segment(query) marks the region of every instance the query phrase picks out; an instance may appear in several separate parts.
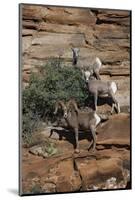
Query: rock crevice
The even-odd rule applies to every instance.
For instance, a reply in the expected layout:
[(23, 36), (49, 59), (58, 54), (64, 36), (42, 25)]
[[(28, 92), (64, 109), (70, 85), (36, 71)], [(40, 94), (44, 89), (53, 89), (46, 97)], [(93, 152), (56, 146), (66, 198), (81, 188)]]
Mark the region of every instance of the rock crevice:
[[(100, 58), (103, 64), (103, 68), (101, 71), (101, 79), (114, 80), (118, 85), (122, 85), (124, 80), (128, 86), (121, 90), (120, 94), (115, 95), (121, 105), (128, 108), (129, 106), (129, 98), (125, 98), (130, 95), (130, 23), (130, 11), (90, 9), (76, 8), (35, 6), (27, 5), (22, 5), (22, 46), (23, 60), (22, 65), (23, 73), (23, 81), (24, 85), (29, 81), (29, 77), (32, 71), (39, 71), (41, 66), (45, 65), (45, 64), (50, 57), (58, 58), (59, 54), (59, 50), (63, 52), (62, 57), (67, 65), (72, 65), (72, 57), (71, 46), (80, 47), (80, 54), (82, 58), (87, 58), (90, 56), (96, 56)], [(27, 67), (27, 75), (25, 72)]]

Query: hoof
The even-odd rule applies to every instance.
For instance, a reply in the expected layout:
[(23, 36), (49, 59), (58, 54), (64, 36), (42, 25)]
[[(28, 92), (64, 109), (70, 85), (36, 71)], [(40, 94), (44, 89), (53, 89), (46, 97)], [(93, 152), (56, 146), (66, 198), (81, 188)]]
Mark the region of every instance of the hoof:
[(89, 146), (88, 151), (92, 151), (90, 152), (94, 153), (96, 149), (94, 146), (94, 148), (90, 148)]
[(90, 151), (90, 148), (86, 149), (89, 151)]
[(75, 153), (80, 153), (80, 150), (79, 149), (75, 149)]
[(92, 151), (93, 154), (95, 151), (95, 149), (90, 150)]
[(120, 108), (117, 112), (118, 115), (120, 112)]

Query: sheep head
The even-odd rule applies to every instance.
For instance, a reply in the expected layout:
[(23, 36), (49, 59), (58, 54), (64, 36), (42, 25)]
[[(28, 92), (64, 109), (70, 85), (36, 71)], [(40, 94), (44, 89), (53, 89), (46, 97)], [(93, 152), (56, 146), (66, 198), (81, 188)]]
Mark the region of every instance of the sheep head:
[(62, 109), (63, 113), (64, 111), (63, 117), (66, 119), (70, 112), (71, 113), (73, 111), (75, 111), (77, 114), (79, 110), (77, 105), (74, 99), (70, 99), (72, 100), (69, 100), (65, 105), (63, 101), (60, 101), (56, 102), (54, 114), (56, 115), (58, 111), (58, 109)]
[(71, 48), (71, 49), (73, 53), (73, 64), (76, 65), (77, 63), (77, 62), (79, 55), (79, 50), (80, 52), (79, 48)]
[(70, 108), (70, 112), (73, 108), (75, 112), (76, 110), (77, 114), (79, 110), (76, 102), (74, 99), (72, 99), (68, 101), (67, 104), (67, 110), (69, 111)]
[(92, 70), (87, 69), (87, 70), (82, 69), (81, 72), (82, 70), (82, 75), (84, 79), (86, 82), (87, 84), (90, 78), (93, 73)]
[(67, 113), (67, 109), (63, 101), (59, 101), (57, 102), (56, 102), (54, 114), (56, 115), (58, 111), (59, 108), (63, 110), (65, 116), (65, 113)]

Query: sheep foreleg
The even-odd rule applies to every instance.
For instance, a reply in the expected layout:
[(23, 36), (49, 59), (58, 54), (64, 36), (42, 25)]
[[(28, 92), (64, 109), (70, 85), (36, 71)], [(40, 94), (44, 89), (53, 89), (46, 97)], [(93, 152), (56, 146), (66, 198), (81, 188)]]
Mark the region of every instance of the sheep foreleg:
[[(95, 127), (94, 126), (90, 126), (91, 133), (93, 138), (93, 144), (92, 151), (95, 151), (96, 145), (96, 138)], [(88, 152), (90, 150), (91, 146), (91, 144), (88, 149)]]
[(79, 153), (80, 152), (79, 149), (79, 143), (78, 139), (79, 135), (78, 132), (78, 128), (76, 128), (74, 129), (75, 133), (75, 138), (76, 144), (75, 153)]

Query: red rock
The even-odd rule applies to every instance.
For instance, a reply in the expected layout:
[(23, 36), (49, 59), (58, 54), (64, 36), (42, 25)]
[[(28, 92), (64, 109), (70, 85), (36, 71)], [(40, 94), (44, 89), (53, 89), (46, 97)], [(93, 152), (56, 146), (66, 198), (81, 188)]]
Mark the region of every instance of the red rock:
[(22, 11), (23, 19), (28, 20), (35, 20), (40, 21), (47, 11), (47, 8), (42, 6), (37, 6), (27, 5), (23, 5), (22, 7)]
[(112, 177), (117, 177), (115, 178), (119, 181), (122, 180), (123, 176), (122, 171), (122, 162), (120, 159), (116, 158), (105, 159), (99, 160), (93, 159), (89, 159), (85, 158), (87, 159), (80, 159), (76, 160), (76, 164), (82, 178), (82, 189), (84, 190), (88, 190), (93, 189), (93, 186), (96, 185), (105, 184), (106, 180)]
[(23, 82), (29, 82), (30, 77), (30, 73), (28, 72), (23, 72), (22, 76), (23, 78)]
[[(58, 57), (61, 50), (64, 52), (62, 56), (67, 64), (72, 65), (72, 58), (71, 45), (80, 47), (80, 57), (87, 58), (90, 56), (98, 56), (105, 66), (101, 71), (101, 78), (104, 80), (114, 80), (118, 85), (118, 90), (116, 97), (122, 107), (130, 105), (130, 19), (130, 12), (126, 11), (108, 10), (99, 10), (59, 7), (22, 5), (22, 30), (23, 64), (24, 66), (22, 76), (24, 85), (28, 84), (31, 70), (37, 72), (39, 68), (45, 64), (50, 57)], [(111, 116), (109, 120), (97, 128), (97, 151), (93, 153), (86, 151), (89, 141), (84, 137), (79, 139), (81, 152), (78, 156), (73, 154), (73, 144), (66, 139), (60, 141), (56, 140), (58, 146), (61, 154), (44, 160), (43, 157), (36, 156), (29, 153), (22, 155), (22, 175), (23, 179), (22, 187), (24, 193), (32, 193), (36, 188), (41, 192), (69, 192), (83, 190), (103, 189), (107, 188), (115, 189), (118, 180), (117, 188), (125, 188), (130, 182), (129, 174), (130, 170), (130, 120), (129, 115), (120, 114)], [(111, 108), (109, 105), (98, 106), (98, 111), (102, 113), (110, 112)], [(39, 143), (43, 141), (43, 134), (40, 134), (38, 138)], [(54, 133), (53, 138), (58, 140), (58, 136)], [(128, 181), (123, 184), (126, 176)], [(46, 132), (44, 137), (49, 135), (49, 132)], [(126, 170), (127, 175), (124, 174)]]
[(57, 192), (63, 192), (74, 191), (78, 191), (80, 189), (81, 185), (81, 179), (78, 173), (74, 171), (73, 160), (69, 159), (69, 160), (64, 161), (58, 164), (57, 171), (56, 169), (56, 174), (58, 174), (56, 185), (56, 188)]
[(130, 146), (130, 120), (129, 115), (120, 113), (122, 114), (117, 115), (117, 114), (110, 117), (110, 118), (101, 128), (101, 126), (97, 129), (98, 135), (97, 140), (97, 144), (104, 145), (125, 145)]
[(112, 23), (120, 25), (124, 25), (128, 26), (130, 25), (130, 21), (129, 18), (130, 12), (128, 11), (124, 11), (108, 10), (100, 10), (98, 14), (97, 13), (98, 23)]
[[(124, 112), (128, 110), (130, 103), (130, 77), (129, 79), (130, 73), (130, 25), (130, 11), (104, 10), (100, 10), (72, 8), (60, 7), (40, 6), (24, 5), (22, 8), (22, 22), (23, 30), (22, 28), (23, 44), (23, 61), (25, 65), (28, 65), (32, 68), (39, 68), (46, 63), (48, 58), (53, 57), (58, 57), (60, 51), (64, 51), (62, 57), (64, 59), (67, 66), (72, 65), (72, 57), (71, 46), (76, 46), (80, 48), (80, 56), (85, 59), (91, 56), (98, 56), (101, 60), (105, 67), (101, 71), (101, 78), (104, 80), (112, 79), (116, 81), (119, 85), (118, 91), (116, 97), (121, 105)], [(100, 108), (105, 112), (109, 112), (108, 107), (104, 107), (106, 108)], [(127, 65), (123, 65), (124, 62)]]

